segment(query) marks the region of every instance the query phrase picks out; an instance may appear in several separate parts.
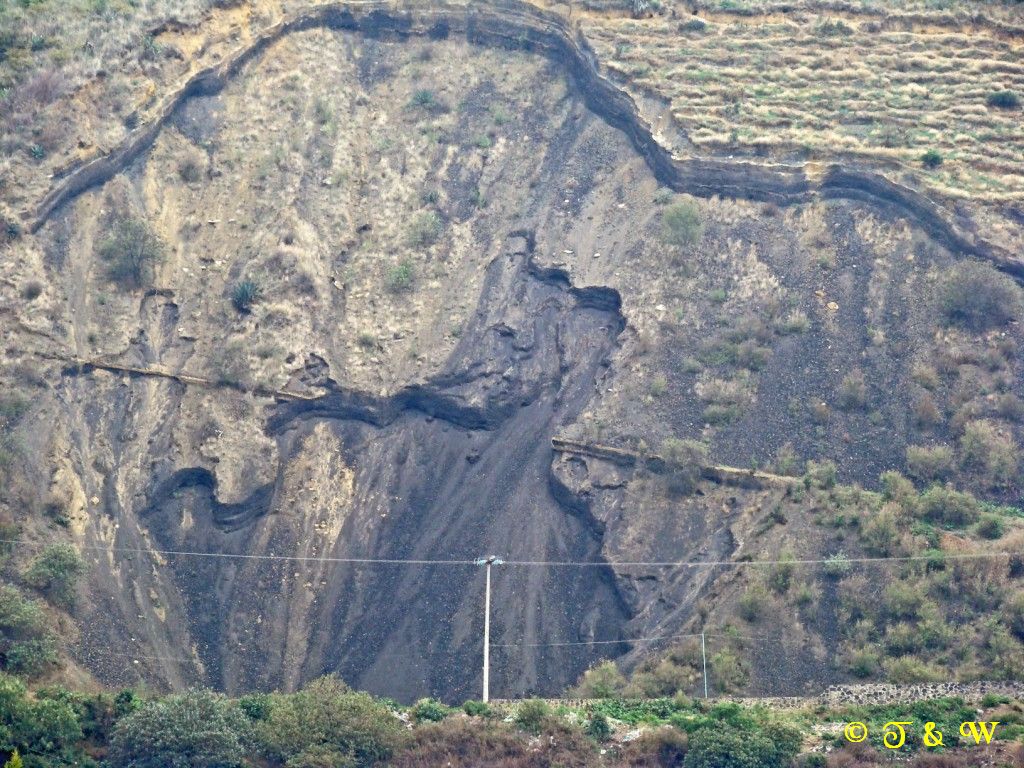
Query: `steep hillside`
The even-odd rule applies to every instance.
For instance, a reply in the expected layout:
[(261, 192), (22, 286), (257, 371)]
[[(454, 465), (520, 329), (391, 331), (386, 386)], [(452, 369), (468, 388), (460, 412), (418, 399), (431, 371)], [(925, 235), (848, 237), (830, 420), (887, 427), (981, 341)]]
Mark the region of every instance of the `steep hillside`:
[[(1007, 557), (956, 560), (956, 554), (1019, 551), (1021, 399), (1019, 252), (1014, 241), (982, 226), (983, 208), (953, 206), (946, 194), (843, 162), (817, 168), (673, 155), (629, 96), (604, 76), (600, 50), (558, 15), (523, 5), (382, 8), (339, 4), (300, 10), (239, 38), (214, 64), (187, 46), (191, 30), (165, 33), (188, 65), (143, 121), (108, 153), (47, 180), (33, 175), (6, 203), (25, 212), (4, 246), (1, 316), (5, 353), (3, 520), (12, 552), (7, 579), (51, 598), (47, 618), (63, 635), (72, 675), (176, 689), (198, 683), (232, 692), (297, 686), (330, 670), (357, 686), (400, 699), (468, 697), (479, 687), (482, 573), (471, 560), (493, 551), (511, 562), (495, 571), (492, 690), (504, 696), (560, 692), (602, 657), (651, 675), (659, 645), (626, 640), (714, 632), (718, 688), (777, 693), (811, 690), (858, 674), (904, 680), (943, 676), (1020, 676), (1019, 563)], [(31, 569), (36, 545), (71, 541), (85, 559), (76, 600), (56, 597)], [(652, 695), (692, 686), (696, 663), (687, 644), (668, 661)], [(711, 469), (710, 464), (773, 470), (761, 477)], [(856, 556), (921, 558), (870, 565), (847, 562)], [(735, 563), (793, 558), (781, 570)], [(928, 624), (936, 640), (898, 642)], [(898, 577), (910, 593), (885, 592)]]

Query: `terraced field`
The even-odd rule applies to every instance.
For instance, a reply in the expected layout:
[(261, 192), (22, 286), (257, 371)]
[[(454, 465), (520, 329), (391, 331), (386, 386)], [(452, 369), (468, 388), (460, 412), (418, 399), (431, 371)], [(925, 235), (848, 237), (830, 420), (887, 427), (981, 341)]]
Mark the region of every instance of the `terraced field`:
[[(653, 123), (657, 124), (657, 109), (667, 103), (684, 136), (666, 132), (664, 140), (679, 155), (765, 156), (789, 162), (837, 159), (878, 164), (892, 177), (908, 183), (908, 173), (944, 194), (998, 205), (1024, 197), (1024, 135), (1019, 108), (992, 105), (993, 94), (1009, 91), (1020, 97), (1024, 92), (1024, 13), (1018, 4), (945, 3), (903, 4), (903, 10), (882, 16), (880, 4), (832, 4), (810, 0), (779, 6), (724, 2), (677, 4), (642, 19), (608, 8), (577, 9), (574, 14), (606, 69), (641, 102), (647, 102)], [(930, 168), (921, 158), (932, 150), (942, 162)]]

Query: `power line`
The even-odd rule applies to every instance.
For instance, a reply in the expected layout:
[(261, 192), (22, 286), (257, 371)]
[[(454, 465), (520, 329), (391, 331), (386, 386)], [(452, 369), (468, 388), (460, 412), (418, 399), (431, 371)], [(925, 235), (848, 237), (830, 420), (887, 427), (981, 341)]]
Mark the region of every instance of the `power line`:
[[(502, 565), (516, 567), (745, 567), (750, 566), (836, 564), (880, 564), (906, 562), (931, 561), (937, 559), (960, 560), (1024, 557), (1024, 552), (997, 552), (951, 553), (944, 552), (936, 555), (913, 555), (893, 557), (824, 558), (808, 559), (704, 561), (577, 561), (505, 560)], [(254, 554), (152, 549), (82, 545), (80, 549), (86, 551), (188, 557), (299, 562), (398, 565), (449, 566), (476, 566), (476, 559), (354, 558), (348, 557)], [(19, 539), (0, 539), (0, 544), (22, 544), (38, 547), (43, 545)]]
[(548, 647), (581, 646), (619, 644), (645, 642), (652, 642), (661, 640), (685, 638), (700, 637), (700, 633), (688, 634), (649, 637), (643, 638), (627, 638), (616, 640), (581, 641), (573, 642), (533, 643), (499, 643), (492, 644), (492, 647)]

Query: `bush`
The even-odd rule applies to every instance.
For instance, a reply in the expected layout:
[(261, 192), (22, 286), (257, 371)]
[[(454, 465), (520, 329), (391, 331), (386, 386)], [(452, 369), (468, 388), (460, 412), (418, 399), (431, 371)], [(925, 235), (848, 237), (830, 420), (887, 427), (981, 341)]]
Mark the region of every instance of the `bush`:
[(982, 516), (975, 529), (976, 533), (983, 538), (991, 540), (999, 539), (1004, 535), (1005, 529), (1005, 525), (1003, 520), (1000, 516), (993, 514), (987, 514)]
[(39, 281), (33, 280), (26, 283), (22, 289), (21, 296), (25, 301), (33, 301), (41, 295), (43, 291), (43, 285)]
[(807, 488), (814, 487), (822, 489), (830, 489), (835, 486), (837, 478), (837, 468), (834, 462), (826, 460), (821, 462), (808, 461), (806, 473), (804, 477), (804, 483)]
[(202, 177), (203, 168), (199, 159), (194, 153), (190, 152), (179, 160), (178, 167), (178, 172), (180, 177), (185, 183), (190, 184), (198, 182)]
[(242, 765), (251, 732), (251, 723), (238, 707), (223, 696), (210, 691), (193, 690), (183, 694), (169, 696), (149, 702), (117, 723), (111, 737), (108, 761), (112, 768), (231, 768)]
[(995, 92), (989, 94), (986, 99), (987, 106), (1004, 109), (1015, 109), (1020, 106), (1021, 100), (1015, 92), (1007, 90)]
[(931, 521), (951, 526), (960, 527), (973, 523), (978, 519), (980, 506), (976, 499), (972, 496), (943, 486), (935, 485), (930, 488), (921, 495), (920, 502), (920, 512), (923, 517)]
[(937, 445), (935, 446), (908, 446), (906, 456), (908, 473), (914, 478), (920, 481), (929, 482), (946, 479), (953, 470), (953, 451), (948, 445)]
[(782, 553), (779, 562), (773, 565), (769, 572), (768, 579), (768, 586), (777, 594), (782, 595), (788, 592), (792, 582), (792, 578), (795, 567), (794, 562), (795, 559), (791, 553)]
[(707, 446), (697, 441), (669, 438), (662, 443), (661, 452), (667, 468), (669, 479), (669, 489), (672, 493), (679, 494), (691, 493), (695, 490), (700, 479), (703, 465), (707, 463)]
[(943, 163), (943, 157), (936, 149), (929, 149), (921, 156), (920, 160), (925, 167), (931, 169), (935, 169)]
[(897, 527), (895, 514), (891, 504), (885, 507), (872, 517), (862, 526), (861, 535), (866, 549), (870, 554), (880, 556), (890, 556), (895, 554), (899, 544), (899, 532)]
[(623, 746), (622, 753), (622, 766), (641, 768), (674, 768), (682, 765), (688, 750), (688, 735), (669, 725), (643, 731), (636, 739)]
[(847, 410), (853, 410), (863, 408), (867, 400), (867, 387), (863, 370), (856, 368), (843, 378), (839, 389), (838, 396), (840, 408)]
[(1018, 481), (1018, 447), (1011, 432), (1002, 429), (992, 422), (987, 420), (969, 421), (964, 427), (964, 432), (960, 440), (960, 449), (963, 468), (980, 472), (980, 478), (988, 488), (1010, 488)]
[[(24, 683), (0, 672), (0, 749), (7, 750), (19, 749), (23, 752), (35, 756), (31, 764), (42, 768), (51, 764), (44, 756), (52, 754), (56, 757), (70, 748), (83, 737), (76, 713), (69, 703), (48, 699), (33, 700), (29, 698)], [(60, 761), (52, 765), (67, 765)]]
[(46, 547), (32, 562), (23, 575), (25, 582), (41, 591), (54, 602), (64, 605), (71, 605), (74, 601), (74, 589), (77, 578), (85, 571), (85, 565), (74, 546), (67, 544), (54, 544)]
[(385, 705), (367, 694), (353, 691), (336, 677), (328, 676), (314, 681), (295, 694), (273, 694), (269, 716), (256, 724), (257, 738), (264, 752), (272, 759), (286, 762), (315, 749), (329, 749), (341, 755), (354, 757), (360, 766), (388, 760), (395, 749), (402, 743), (404, 732), (400, 722)]
[(56, 662), (56, 643), (41, 603), (27, 599), (13, 586), (3, 584), (0, 588), (0, 659), (4, 670), (32, 677), (38, 675)]
[(690, 246), (699, 241), (703, 231), (703, 227), (697, 207), (692, 203), (685, 201), (681, 201), (666, 208), (662, 214), (662, 239), (669, 244), (680, 246)]
[(737, 603), (738, 614), (745, 620), (752, 623), (758, 621), (762, 616), (768, 596), (766, 591), (761, 585), (749, 586)]
[[(762, 732), (726, 727), (702, 728), (690, 737), (687, 753), (682, 768), (788, 768), (795, 757), (801, 738), (790, 729), (782, 726), (765, 726)], [(777, 742), (771, 738), (770, 734), (777, 738)]]
[(515, 723), (522, 729), (530, 733), (539, 734), (549, 716), (549, 707), (544, 701), (536, 699), (522, 701), (517, 710), (514, 719)]
[(394, 294), (403, 293), (411, 291), (414, 286), (415, 280), (415, 270), (412, 262), (406, 259), (388, 271), (386, 278), (386, 286), (389, 291)]
[(450, 714), (451, 710), (441, 703), (429, 698), (426, 698), (418, 700), (411, 709), (410, 713), (416, 722), (439, 722), (444, 719)]
[(983, 331), (1021, 319), (1024, 303), (1024, 292), (1014, 280), (986, 263), (970, 260), (959, 263), (947, 270), (939, 288), (939, 308), (948, 323), (959, 325), (974, 331)]
[(611, 736), (612, 730), (607, 718), (603, 713), (596, 713), (589, 718), (585, 727), (586, 734), (598, 741), (605, 741)]
[(606, 660), (585, 671), (577, 685), (573, 690), (573, 695), (582, 698), (592, 698), (603, 699), (614, 698), (620, 695), (626, 686), (626, 680), (613, 660)]
[(476, 700), (468, 700), (462, 706), (463, 710), (467, 715), (475, 717), (489, 717), (491, 714), (491, 708), (487, 703)]
[(850, 560), (842, 550), (825, 557), (823, 565), (823, 571), (826, 576), (833, 578), (842, 578), (849, 574), (852, 568), (852, 564)]
[(415, 247), (427, 247), (437, 241), (442, 231), (442, 223), (440, 218), (434, 211), (427, 211), (417, 215), (411, 223), (407, 237), (409, 245)]
[(246, 313), (250, 311), (252, 305), (262, 297), (262, 289), (260, 285), (251, 279), (246, 279), (237, 283), (232, 290), (231, 295), (231, 301), (236, 310), (242, 313)]
[(164, 256), (164, 244), (142, 219), (124, 218), (117, 221), (108, 237), (98, 247), (98, 255), (107, 265), (107, 274), (110, 279), (126, 288), (135, 289), (145, 286), (151, 282), (155, 266)]

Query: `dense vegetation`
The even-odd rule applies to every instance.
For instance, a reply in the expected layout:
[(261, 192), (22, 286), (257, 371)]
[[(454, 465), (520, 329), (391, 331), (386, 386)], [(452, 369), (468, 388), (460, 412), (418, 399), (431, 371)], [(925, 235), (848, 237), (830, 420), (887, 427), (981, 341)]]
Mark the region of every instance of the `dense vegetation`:
[[(253, 694), (234, 699), (203, 690), (142, 698), (132, 690), (86, 694), (50, 685), (31, 691), (18, 679), (0, 673), (0, 757), (8, 767), (45, 768), (70, 765), (116, 768), (231, 768), (256, 765), (293, 768), (349, 768), (390, 765), (399, 768), (498, 766), (502, 768), (583, 767), (773, 768), (872, 765), (886, 756), (879, 736), (889, 720), (933, 721), (948, 734), (947, 747), (957, 747), (957, 727), (962, 720), (997, 720), (1002, 724), (994, 748), (1007, 765), (1024, 765), (1008, 746), (1024, 731), (1024, 707), (1002, 696), (987, 696), (979, 710), (954, 697), (898, 706), (868, 706), (780, 711), (686, 698), (637, 700), (609, 699), (581, 706), (556, 706), (537, 700), (491, 706), (469, 701), (459, 710), (426, 699), (409, 708), (353, 691), (335, 677), (320, 678), (294, 694)], [(866, 723), (877, 738), (855, 748), (846, 744), (834, 725), (854, 720)], [(924, 754), (909, 764), (949, 768), (971, 765), (969, 746), (960, 754), (946, 752), (941, 763)], [(913, 732), (901, 752), (904, 757), (923, 750), (920, 737)]]

